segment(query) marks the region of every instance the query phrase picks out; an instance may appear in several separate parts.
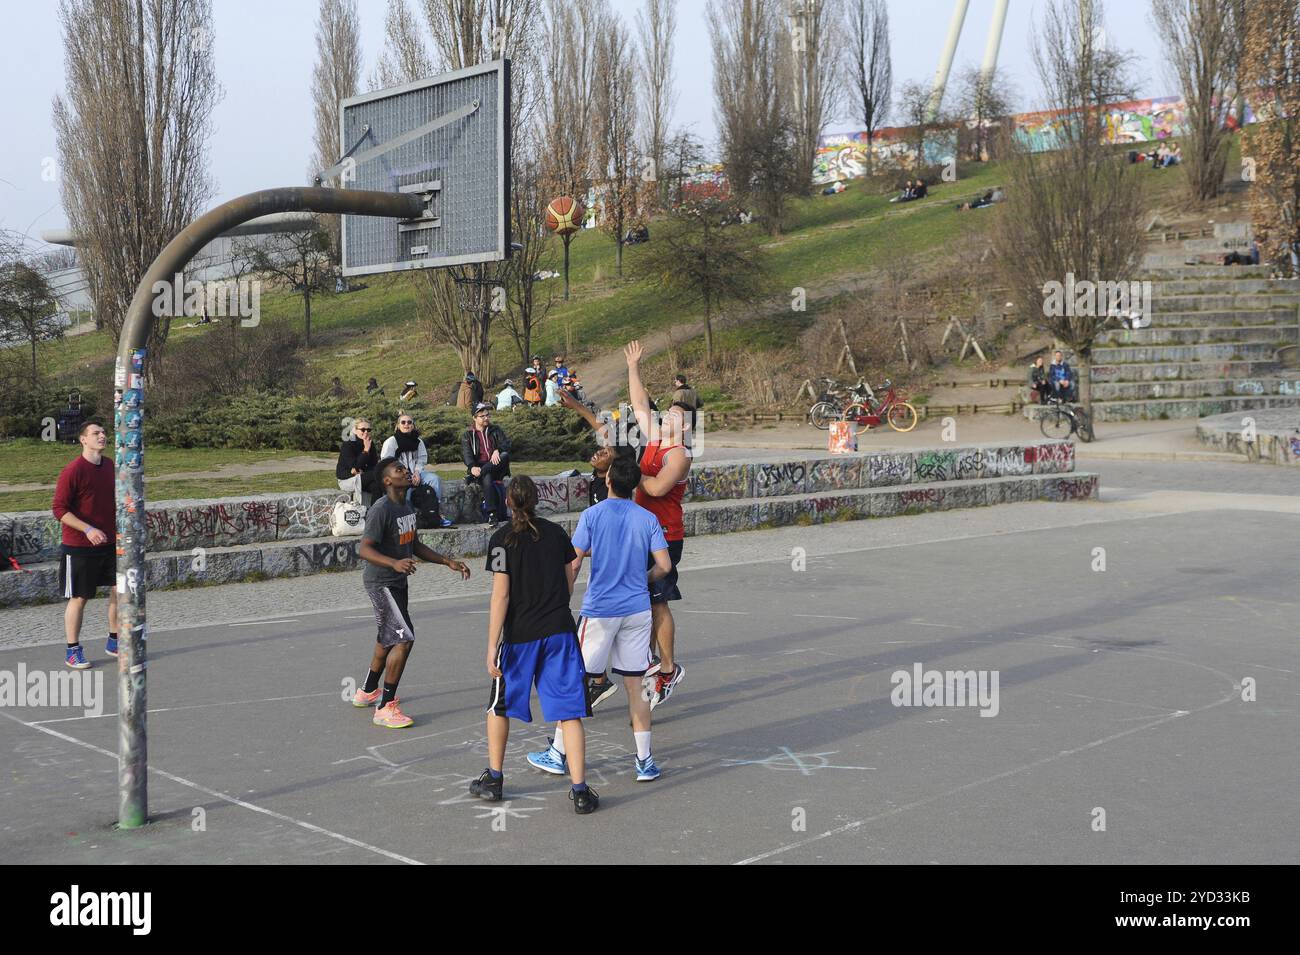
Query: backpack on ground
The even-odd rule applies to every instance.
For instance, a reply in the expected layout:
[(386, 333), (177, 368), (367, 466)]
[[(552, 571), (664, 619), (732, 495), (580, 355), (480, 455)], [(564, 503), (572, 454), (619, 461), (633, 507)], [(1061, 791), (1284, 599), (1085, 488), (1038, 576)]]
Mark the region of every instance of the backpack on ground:
[(433, 487), (428, 485), (419, 485), (412, 489), (410, 502), (417, 515), (417, 529), (436, 529), (442, 527), (442, 518), (440, 510), (440, 503)]
[(365, 517), (367, 509), (364, 505), (351, 501), (340, 501), (334, 505), (330, 519), (331, 532), (333, 536), (342, 536), (360, 533), (364, 527)]

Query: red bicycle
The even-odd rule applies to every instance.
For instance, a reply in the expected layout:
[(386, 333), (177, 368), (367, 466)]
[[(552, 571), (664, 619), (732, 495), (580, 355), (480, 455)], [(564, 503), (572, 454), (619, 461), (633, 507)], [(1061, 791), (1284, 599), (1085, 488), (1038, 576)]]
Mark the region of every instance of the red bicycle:
[(892, 429), (899, 432), (910, 432), (916, 425), (920, 417), (915, 408), (905, 400), (906, 396), (894, 388), (891, 380), (887, 379), (880, 387), (886, 392), (883, 398), (877, 400), (872, 393), (866, 401), (853, 404), (845, 411), (844, 420), (853, 421), (867, 429), (880, 425), (882, 421), (887, 422)]

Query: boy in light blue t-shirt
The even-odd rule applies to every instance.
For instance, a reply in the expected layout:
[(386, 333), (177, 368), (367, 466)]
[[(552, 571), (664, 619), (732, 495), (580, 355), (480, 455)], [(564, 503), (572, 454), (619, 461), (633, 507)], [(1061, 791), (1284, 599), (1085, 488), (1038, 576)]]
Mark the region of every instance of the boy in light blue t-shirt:
[[(630, 458), (620, 458), (611, 465), (608, 476), (609, 498), (583, 511), (571, 542), (576, 553), (575, 572), (589, 553), (592, 559), (590, 578), (583, 599), (578, 635), (588, 681), (603, 679), (606, 667), (624, 678), (637, 753), (635, 768), (637, 781), (652, 781), (661, 775), (651, 753), (651, 709), (648, 696), (643, 691), (643, 682), (650, 665), (651, 612), (647, 584), (665, 576), (671, 569), (668, 546), (657, 517), (631, 500), (641, 476), (639, 465)], [(527, 760), (534, 767), (559, 776), (567, 772), (562, 736), (558, 731), (547, 750), (528, 754)]]

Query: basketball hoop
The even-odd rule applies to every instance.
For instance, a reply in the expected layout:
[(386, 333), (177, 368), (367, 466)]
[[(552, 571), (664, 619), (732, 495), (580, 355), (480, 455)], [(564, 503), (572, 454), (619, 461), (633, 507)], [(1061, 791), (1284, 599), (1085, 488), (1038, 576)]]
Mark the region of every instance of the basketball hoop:
[(504, 288), (504, 282), (497, 279), (457, 275), (453, 272), (452, 277), (456, 287), (457, 298), (460, 309), (467, 312), (480, 312), (491, 307), (494, 288)]

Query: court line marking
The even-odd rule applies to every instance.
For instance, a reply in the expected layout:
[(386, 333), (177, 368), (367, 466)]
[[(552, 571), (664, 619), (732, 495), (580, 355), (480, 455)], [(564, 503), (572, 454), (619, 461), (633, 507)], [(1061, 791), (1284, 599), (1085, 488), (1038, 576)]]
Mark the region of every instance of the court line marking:
[[(410, 865), (425, 865), (418, 860), (381, 848), (267, 808), (240, 799), (210, 788), (150, 765), (148, 771), (188, 788), (247, 810), (297, 826), (307, 831), (326, 836), (349, 845), (375, 853), (388, 859)], [(118, 754), (47, 727), (26, 722), (0, 709), (0, 714), (15, 722), (59, 739), (79, 746), (117, 761)]]
[(1221, 699), (1192, 710), (1177, 710), (1151, 722), (1122, 731), (987, 777), (969, 782), (945, 792), (933, 795), (836, 828), (807, 839), (796, 841), (738, 861), (732, 865), (746, 865), (762, 861), (793, 849), (803, 847), (838, 834), (858, 829), (865, 825), (891, 817), (985, 784), (1013, 776), (1035, 768), (1106, 744), (1186, 716), (1202, 713), (1238, 699), (1240, 691), (1231, 675), (1206, 665), (1180, 660), (1167, 654), (1154, 652), (1126, 651), (1181, 663), (1210, 672), (1233, 683), (1233, 688)]
[(814, 614), (792, 614), (789, 616), (800, 618), (823, 619), (832, 619), (850, 621), (859, 621), (860, 618), (845, 616)]
[(685, 609), (679, 608), (676, 612), (683, 613), (706, 614), (725, 615), (749, 615), (749, 612), (736, 611)]
[(232, 627), (257, 626), (288, 623), (297, 623), (296, 619), (262, 619), (243, 622), (230, 623), (226, 625)]

